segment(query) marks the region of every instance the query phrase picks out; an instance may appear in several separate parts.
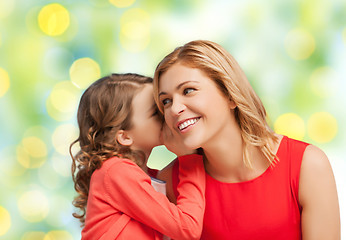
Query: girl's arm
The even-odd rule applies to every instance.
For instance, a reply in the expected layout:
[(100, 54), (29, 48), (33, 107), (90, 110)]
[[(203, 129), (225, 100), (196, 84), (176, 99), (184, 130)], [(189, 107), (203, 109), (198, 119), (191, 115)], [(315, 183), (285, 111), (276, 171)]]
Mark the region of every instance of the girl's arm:
[(340, 240), (340, 220), (338, 200), (336, 186), (332, 170), (327, 157), (320, 149), (310, 144), (306, 149), (302, 160), (299, 184), (299, 201), (302, 208), (301, 222), (302, 228), (302, 236), (303, 240), (322, 240), (326, 239), (331, 240)]
[(175, 204), (177, 203), (177, 199), (174, 192), (173, 187), (173, 181), (172, 177), (173, 171), (173, 167), (176, 161), (178, 161), (178, 159), (174, 159), (171, 163), (166, 166), (166, 167), (159, 171), (158, 175), (157, 173), (157, 178), (166, 182), (166, 195), (169, 200), (173, 203)]
[(179, 175), (180, 181), (178, 186), (179, 196), (177, 200), (177, 205), (170, 202), (165, 195), (155, 191), (151, 184), (150, 178), (133, 162), (125, 159), (114, 164), (109, 170), (105, 178), (105, 183), (108, 201), (117, 209), (123, 212), (132, 218), (174, 239), (199, 239), (202, 231), (204, 210), (205, 208), (205, 174), (202, 156), (194, 154), (181, 157), (178, 158), (179, 162)]

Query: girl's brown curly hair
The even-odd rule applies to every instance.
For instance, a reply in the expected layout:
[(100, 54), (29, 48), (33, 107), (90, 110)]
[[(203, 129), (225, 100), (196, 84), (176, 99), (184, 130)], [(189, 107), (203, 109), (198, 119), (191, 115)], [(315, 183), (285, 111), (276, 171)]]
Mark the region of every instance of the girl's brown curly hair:
[[(81, 210), (80, 213), (73, 213), (73, 216), (79, 219), (83, 227), (85, 220), (86, 208), (88, 197), (90, 180), (94, 171), (102, 166), (102, 162), (114, 156), (124, 157), (132, 160), (142, 168), (144, 161), (144, 153), (140, 151), (132, 151), (129, 147), (120, 145), (116, 140), (116, 134), (118, 130), (129, 130), (132, 126), (131, 120), (132, 112), (132, 101), (136, 93), (148, 83), (152, 83), (152, 78), (130, 73), (126, 74), (113, 74), (100, 79), (93, 83), (83, 94), (80, 101), (77, 114), (77, 118), (79, 129), (79, 136), (70, 146), (70, 154), (72, 158), (72, 178), (74, 182), (74, 187), (78, 194), (73, 201), (73, 205)], [(72, 147), (77, 143), (79, 143), (80, 150), (73, 156)]]

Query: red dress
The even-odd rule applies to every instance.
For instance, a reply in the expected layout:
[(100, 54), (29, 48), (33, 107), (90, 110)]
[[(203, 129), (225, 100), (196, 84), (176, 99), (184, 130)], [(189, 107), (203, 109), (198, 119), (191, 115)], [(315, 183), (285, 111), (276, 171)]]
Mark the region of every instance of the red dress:
[[(301, 208), (298, 201), (298, 195), (300, 168), (303, 155), (308, 144), (300, 141), (294, 140), (284, 136), (280, 144), (277, 154), (279, 160), (274, 166), (270, 167), (262, 174), (258, 177), (248, 181), (237, 183), (225, 183), (218, 181), (206, 173), (206, 206), (205, 210), (203, 231), (201, 239), (218, 239), (255, 240), (301, 240)], [(172, 178), (174, 191), (178, 183), (177, 167), (177, 162), (173, 168)]]

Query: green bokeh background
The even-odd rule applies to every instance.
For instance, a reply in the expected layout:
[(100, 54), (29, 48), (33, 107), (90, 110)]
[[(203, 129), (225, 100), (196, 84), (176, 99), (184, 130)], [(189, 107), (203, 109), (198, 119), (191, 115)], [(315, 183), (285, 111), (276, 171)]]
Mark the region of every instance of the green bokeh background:
[[(71, 202), (75, 194), (70, 174), (71, 161), (68, 152), (68, 145), (76, 135), (76, 109), (80, 96), (89, 82), (77, 85), (73, 74), (75, 70), (79, 75), (100, 77), (113, 72), (134, 72), (151, 76), (159, 61), (176, 47), (194, 39), (206, 39), (214, 41), (225, 47), (239, 62), (267, 109), (269, 122), (275, 130), (314, 144), (326, 152), (333, 168), (338, 187), (342, 226), (342, 239), (346, 239), (346, 144), (345, 131), (346, 109), (346, 2), (342, 0), (297, 1), (243, 0), (160, 1), (148, 0), (127, 1), (85, 0), (46, 1), (40, 0), (0, 0), (0, 228), (0, 239), (79, 239), (81, 230), (78, 221), (72, 217), (73, 208)], [(160, 169), (175, 157), (163, 147), (157, 147), (150, 159), (150, 166)], [(59, 3), (66, 11), (69, 17), (56, 12), (50, 18), (38, 19), (42, 9), (52, 3)], [(67, 29), (54, 36), (54, 31), (65, 24)], [(76, 64), (81, 60), (91, 61), (95, 66)], [(51, 28), (53, 35), (46, 32), (44, 28), (48, 24)], [(118, 7), (116, 2), (129, 3), (124, 7)]]

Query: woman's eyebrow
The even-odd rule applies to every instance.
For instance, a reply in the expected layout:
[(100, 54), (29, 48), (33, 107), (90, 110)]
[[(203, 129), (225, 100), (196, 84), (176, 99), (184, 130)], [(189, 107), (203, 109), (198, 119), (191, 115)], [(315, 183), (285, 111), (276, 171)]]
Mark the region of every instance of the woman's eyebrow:
[[(178, 90), (186, 84), (191, 83), (191, 82), (198, 83), (198, 81), (189, 80), (184, 82), (183, 82), (177, 85), (176, 90)], [(160, 92), (158, 96), (161, 97), (159, 96), (164, 95), (168, 93), (161, 91), (163, 92)]]

